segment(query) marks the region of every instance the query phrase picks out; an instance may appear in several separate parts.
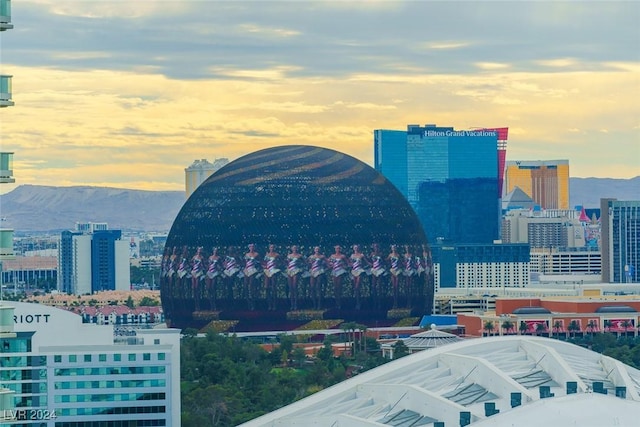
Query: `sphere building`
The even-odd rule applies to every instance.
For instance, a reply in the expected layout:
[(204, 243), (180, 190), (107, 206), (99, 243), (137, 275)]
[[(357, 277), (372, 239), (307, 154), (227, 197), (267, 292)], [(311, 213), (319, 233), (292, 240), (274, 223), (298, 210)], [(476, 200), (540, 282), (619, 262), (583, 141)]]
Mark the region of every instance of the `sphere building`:
[[(194, 312), (210, 311), (239, 318), (243, 312), (268, 311), (285, 314), (295, 309), (352, 310), (355, 296), (363, 298), (357, 309), (373, 309), (373, 299), (379, 302), (379, 310), (386, 310), (395, 304), (425, 307), (432, 298), (432, 286), (425, 285), (431, 274), (416, 271), (415, 282), (398, 291), (400, 299), (393, 300), (392, 293), (382, 284), (376, 294), (371, 281), (369, 254), (376, 243), (386, 261), (391, 245), (397, 245), (399, 253), (412, 252), (425, 264), (430, 256), (425, 233), (414, 211), (399, 191), (381, 174), (366, 164), (350, 156), (330, 149), (300, 145), (269, 148), (246, 155), (224, 166), (200, 185), (186, 202), (175, 219), (167, 240), (163, 265), (162, 295), (166, 313), (173, 323), (182, 326), (195, 322)], [(326, 274), (321, 290), (322, 304), (311, 303), (309, 285), (311, 276), (309, 258), (316, 246), (325, 257), (323, 264)], [(339, 291), (344, 298), (344, 305), (335, 307), (337, 298), (330, 257), (336, 252), (344, 253), (344, 272)], [(362, 262), (367, 273), (357, 282), (350, 273), (354, 244), (366, 255)], [(294, 246), (299, 268), (293, 291), (287, 265)], [(266, 280), (268, 254), (275, 254), (279, 263), (275, 280)], [(247, 285), (247, 275), (243, 275), (249, 252), (258, 272)], [(237, 271), (226, 272), (228, 257), (235, 259)], [(290, 293), (300, 294), (296, 305), (291, 306)], [(219, 270), (213, 273), (207, 271), (212, 264), (218, 264)], [(273, 298), (273, 306), (265, 303), (268, 298)]]

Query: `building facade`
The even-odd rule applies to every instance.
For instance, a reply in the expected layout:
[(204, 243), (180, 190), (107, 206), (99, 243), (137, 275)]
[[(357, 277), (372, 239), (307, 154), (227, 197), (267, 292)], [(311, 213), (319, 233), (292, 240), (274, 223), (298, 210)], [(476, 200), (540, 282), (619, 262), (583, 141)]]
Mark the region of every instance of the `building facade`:
[(542, 210), (514, 209), (505, 213), (502, 220), (501, 237), (504, 243), (527, 243), (533, 248), (583, 248), (587, 246), (588, 233), (590, 222), (581, 220), (579, 210)]
[(446, 288), (465, 288), (469, 289), (482, 288), (525, 287), (529, 284), (530, 247), (524, 244), (470, 245), (434, 245), (432, 249), (434, 268), (434, 285), (437, 293), (446, 292)]
[(186, 198), (189, 198), (199, 185), (205, 181), (211, 175), (222, 167), (229, 163), (228, 158), (215, 159), (213, 163), (212, 163), (205, 159), (195, 160), (189, 167), (185, 168), (185, 184)]
[(531, 254), (530, 271), (532, 275), (587, 275), (599, 279), (601, 275), (602, 265), (601, 252), (598, 250), (564, 250), (557, 248), (549, 249), (539, 248), (531, 250)]
[(638, 267), (640, 259), (640, 201), (620, 201), (613, 199), (601, 199), (601, 220), (602, 230), (601, 234), (602, 246), (602, 281), (609, 283), (636, 283), (640, 281), (640, 276), (638, 272)]
[(1, 316), (2, 322), (12, 322), (14, 337), (2, 337), (2, 357), (0, 361), (0, 386), (13, 391), (13, 410), (9, 411), (10, 424), (15, 427), (48, 426), (89, 426), (98, 425), (121, 426), (180, 426), (180, 368), (179, 329), (154, 329), (140, 330), (125, 338), (114, 338), (114, 328), (110, 326), (83, 324), (80, 316), (63, 310), (37, 304), (12, 302), (12, 316)]
[(448, 127), (409, 125), (407, 131), (387, 130), (374, 130), (375, 168), (395, 185), (415, 209), (430, 240), (460, 243), (491, 243), (499, 237), (499, 216), (502, 173), (500, 165), (504, 154), (503, 143), (506, 139), (506, 133), (496, 129), (486, 129), (463, 131)]
[(80, 295), (109, 290), (128, 290), (130, 286), (129, 243), (121, 238), (121, 231), (104, 229), (102, 225), (95, 227), (79, 224), (76, 231), (62, 231), (60, 240), (58, 260), (58, 290), (67, 293)]
[(518, 160), (516, 161), (507, 161), (506, 166), (505, 191), (508, 193), (518, 187), (533, 199), (535, 203), (544, 209), (569, 209), (569, 160), (527, 161)]

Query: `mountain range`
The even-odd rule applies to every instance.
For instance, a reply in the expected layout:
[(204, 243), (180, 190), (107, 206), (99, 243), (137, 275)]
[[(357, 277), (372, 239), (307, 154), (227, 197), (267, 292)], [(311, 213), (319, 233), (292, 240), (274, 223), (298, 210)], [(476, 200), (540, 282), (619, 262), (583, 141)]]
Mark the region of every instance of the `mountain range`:
[[(57, 232), (75, 228), (75, 222), (107, 222), (111, 229), (121, 229), (125, 231), (152, 231), (165, 232), (169, 230), (174, 220), (185, 201), (185, 193), (181, 191), (150, 191), (84, 186), (62, 187), (34, 185), (21, 185), (10, 192), (0, 196), (0, 216), (2, 220), (1, 227), (14, 229), (16, 235), (31, 233)], [(630, 179), (590, 178), (570, 178), (570, 206), (582, 205), (587, 208), (599, 208), (601, 198), (615, 198), (619, 200), (640, 200), (640, 176)]]

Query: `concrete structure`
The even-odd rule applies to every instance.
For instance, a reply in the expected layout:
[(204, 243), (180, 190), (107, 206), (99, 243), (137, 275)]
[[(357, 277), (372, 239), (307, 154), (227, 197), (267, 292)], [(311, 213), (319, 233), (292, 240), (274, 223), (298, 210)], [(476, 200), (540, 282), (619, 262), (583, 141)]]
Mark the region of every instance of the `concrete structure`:
[(451, 127), (408, 125), (407, 131), (387, 130), (374, 130), (374, 167), (393, 183), (407, 199), (417, 212), (427, 234), (432, 242), (439, 241), (458, 243), (480, 243), (489, 244), (499, 238), (499, 203), (503, 173), (502, 164), (506, 151), (507, 128), (458, 131)]
[(80, 295), (108, 290), (128, 290), (130, 285), (129, 243), (121, 238), (121, 230), (108, 230), (105, 223), (90, 223), (86, 224), (77, 224), (76, 231), (63, 231), (60, 238), (58, 261), (58, 291)]
[(189, 167), (185, 168), (185, 184), (186, 198), (189, 198), (191, 195), (198, 187), (202, 183), (215, 172), (230, 162), (227, 158), (215, 159), (213, 163), (211, 163), (205, 159), (195, 160)]
[[(13, 229), (0, 229), (0, 339), (7, 339), (14, 338), (13, 326), (10, 321), (12, 313), (12, 308), (3, 305), (3, 260), (12, 259), (14, 255), (13, 248)], [(13, 399), (13, 391), (4, 387), (0, 383), (0, 423), (11, 420), (11, 412), (14, 408)], [(14, 183), (13, 172), (13, 152), (0, 152), (0, 184)], [(12, 76), (0, 75), (0, 108), (5, 107), (13, 106), (11, 83)], [(11, 0), (0, 0), (0, 32), (14, 28), (11, 22)]]
[[(12, 76), (8, 75), (0, 75), (0, 108), (12, 106), (15, 104), (12, 100)], [(11, 22), (11, 0), (0, 0), (0, 32), (14, 28)]]
[(80, 316), (66, 311), (37, 304), (11, 302), (15, 310), (13, 315), (0, 317), (4, 323), (12, 322), (16, 337), (2, 339), (2, 357), (0, 361), (0, 386), (14, 391), (13, 402), (17, 411), (11, 411), (11, 422), (25, 426), (33, 413), (38, 415), (37, 425), (52, 427), (62, 425), (98, 425), (93, 423), (119, 426), (123, 422), (149, 426), (180, 426), (180, 370), (179, 329), (155, 329), (139, 330), (127, 337), (114, 339), (114, 327), (83, 324)]
[(601, 216), (600, 220), (602, 227), (602, 281), (612, 283), (640, 283), (640, 274), (638, 270), (640, 263), (640, 201), (619, 201), (615, 199), (601, 199)]
[(505, 190), (508, 193), (518, 188), (532, 198), (537, 205), (544, 209), (569, 209), (569, 160), (526, 161), (522, 160), (506, 161), (506, 167)]
[(407, 356), (361, 374), (292, 404), (243, 424), (244, 427), (275, 426), (379, 426), (384, 425), (407, 426), (507, 426), (516, 425), (520, 427), (586, 425), (591, 426), (614, 425), (631, 427), (636, 425), (640, 408), (640, 371), (611, 358), (572, 344), (553, 339), (527, 336), (511, 336), (465, 340)]
[[(409, 353), (412, 354), (421, 351), (433, 349), (438, 347), (463, 340), (459, 336), (436, 329), (436, 324), (432, 324), (429, 330), (412, 335), (407, 338), (400, 339), (407, 348)], [(388, 342), (381, 344), (382, 356), (388, 359), (394, 359), (394, 352), (397, 341), (395, 342)]]
[[(0, 298), (0, 340), (14, 339), (17, 335), (14, 331), (13, 316), (13, 307), (5, 305)], [(0, 424), (11, 421), (14, 408), (14, 391), (1, 385), (0, 383)]]

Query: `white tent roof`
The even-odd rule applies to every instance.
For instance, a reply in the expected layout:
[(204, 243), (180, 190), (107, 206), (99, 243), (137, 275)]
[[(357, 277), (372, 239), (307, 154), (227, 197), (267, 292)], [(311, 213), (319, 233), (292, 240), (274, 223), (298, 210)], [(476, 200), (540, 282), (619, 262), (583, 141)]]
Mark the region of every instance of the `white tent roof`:
[[(619, 426), (636, 426), (640, 417), (640, 371), (613, 359), (578, 346), (550, 338), (527, 336), (505, 336), (465, 340), (418, 353), (393, 361), (249, 422), (243, 426), (432, 426), (435, 421), (444, 422), (446, 427), (461, 426), (460, 419), (468, 413), (471, 426), (516, 425), (520, 427), (581, 425), (586, 426), (614, 425)], [(494, 405), (498, 413), (487, 415), (485, 404)], [(512, 408), (512, 398), (519, 395), (521, 404)], [(567, 383), (575, 386), (575, 393), (568, 394)], [(601, 387), (607, 394), (593, 393)]]

